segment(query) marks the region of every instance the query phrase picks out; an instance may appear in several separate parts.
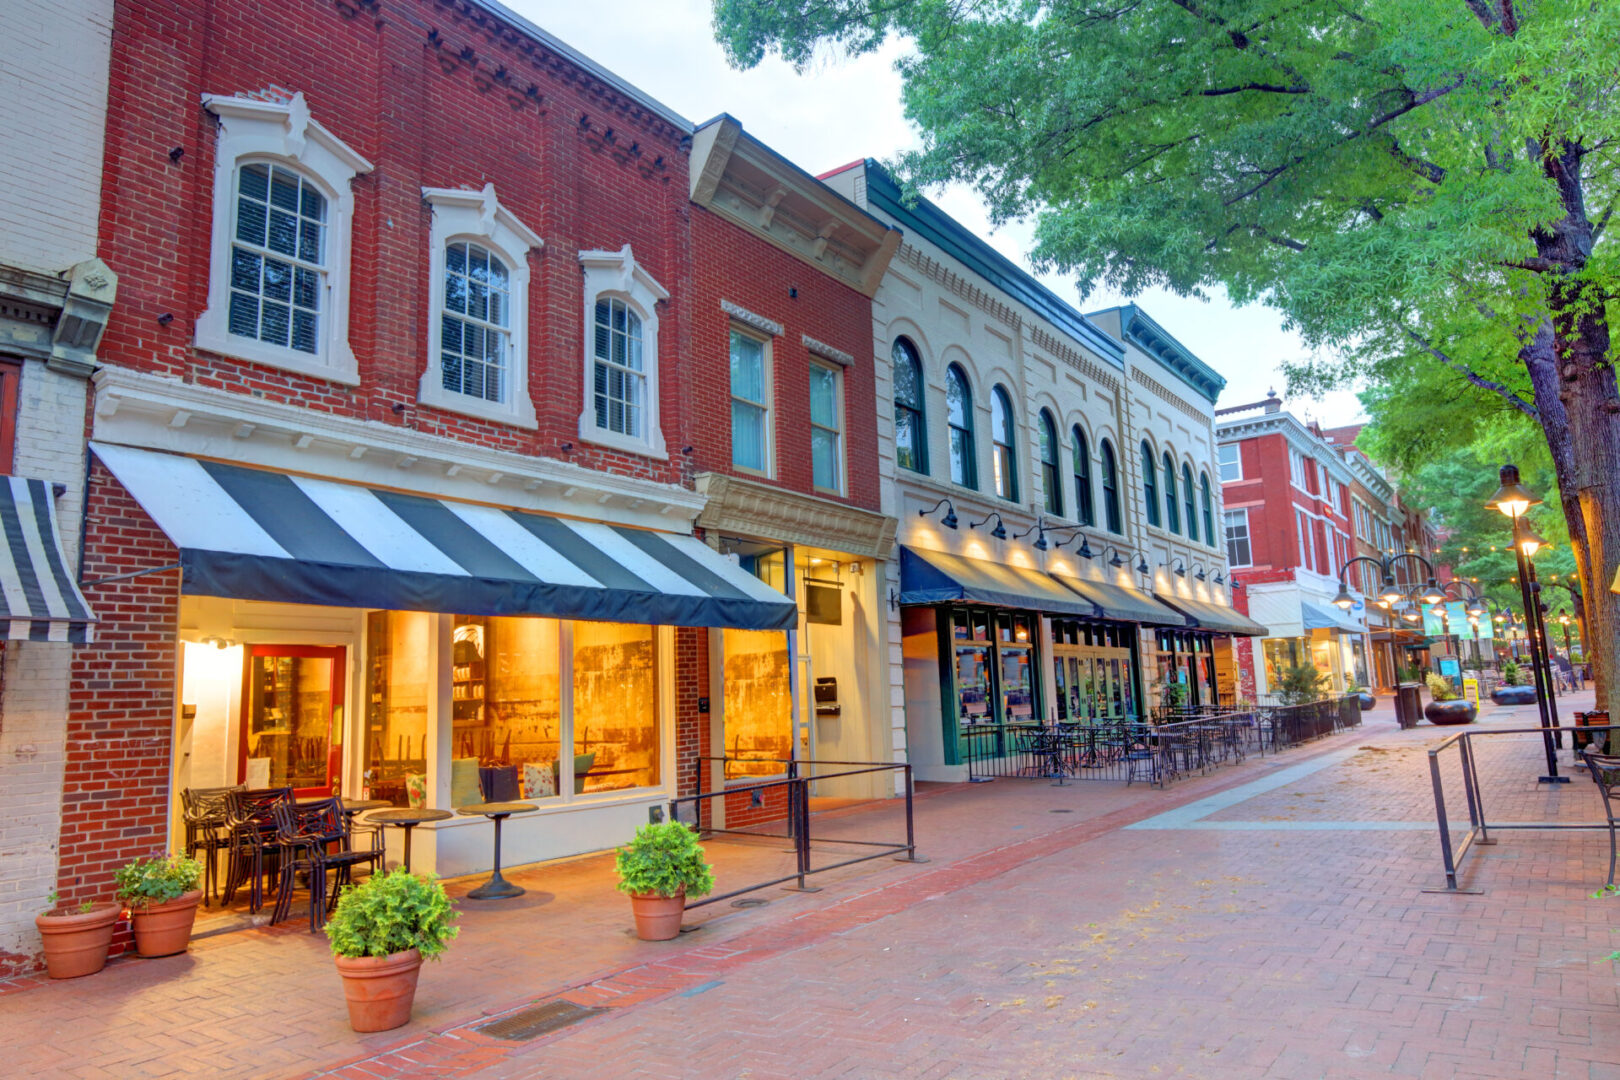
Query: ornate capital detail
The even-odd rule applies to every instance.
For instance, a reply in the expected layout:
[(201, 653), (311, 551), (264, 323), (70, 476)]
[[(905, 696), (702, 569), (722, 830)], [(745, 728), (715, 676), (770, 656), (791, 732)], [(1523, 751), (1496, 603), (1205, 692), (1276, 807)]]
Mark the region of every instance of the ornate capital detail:
[(694, 477), (695, 489), (708, 500), (694, 523), (703, 528), (733, 534), (808, 545), (880, 560), (886, 559), (893, 545), (897, 523), (893, 517), (818, 497), (788, 492), (769, 484), (708, 471)]

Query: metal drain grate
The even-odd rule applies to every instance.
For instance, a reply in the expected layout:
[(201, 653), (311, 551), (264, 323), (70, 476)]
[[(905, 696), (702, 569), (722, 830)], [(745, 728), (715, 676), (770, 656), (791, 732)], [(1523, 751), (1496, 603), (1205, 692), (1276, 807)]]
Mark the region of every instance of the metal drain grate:
[(529, 1040), (555, 1031), (606, 1011), (599, 1007), (585, 1007), (566, 1000), (558, 1000), (524, 1009), (503, 1018), (481, 1026), (477, 1030), (488, 1036), (513, 1041)]
[(1059, 814), (1067, 814), (1075, 812), (1071, 809), (1067, 808), (1060, 808), (1058, 809), (1053, 809), (1049, 810), (1050, 813)]

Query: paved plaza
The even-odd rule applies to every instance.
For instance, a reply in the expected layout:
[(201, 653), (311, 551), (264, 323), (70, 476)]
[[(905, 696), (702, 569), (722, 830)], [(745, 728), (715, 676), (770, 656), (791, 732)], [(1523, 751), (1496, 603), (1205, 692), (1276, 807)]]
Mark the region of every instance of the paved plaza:
[[(524, 869), (509, 875), (532, 891), (520, 900), (463, 904), (463, 933), (443, 961), (425, 969), (411, 1026), (364, 1038), (350, 1032), (325, 944), (299, 922), (202, 938), (184, 958), (115, 961), (102, 975), (75, 983), (17, 980), (0, 993), (0, 1030), (7, 1032), (7, 1075), (82, 1077), (858, 1077), (1520, 1078), (1620, 1078), (1620, 1014), (1610, 953), (1619, 901), (1590, 900), (1608, 870), (1603, 832), (1506, 831), (1463, 863), (1464, 894), (1424, 892), (1443, 885), (1426, 751), (1448, 733), (1428, 726), (1397, 730), (1385, 699), (1361, 729), (1168, 786), (1020, 780), (924, 789), (915, 806), (922, 864), (877, 861), (819, 876), (820, 893), (766, 890), (761, 908), (717, 904), (688, 918), (699, 929), (665, 945), (634, 941), (605, 856)], [(1602, 819), (1596, 788), (1584, 775), (1556, 788), (1539, 784), (1540, 740), (1479, 736), (1479, 769), (1492, 823)], [(836, 837), (891, 837), (901, 826), (899, 804), (844, 808), (816, 818), (820, 861), (840, 857)], [(477, 1030), (491, 1019), (559, 1001), (602, 1011), (531, 1039), (505, 1039)], [(771, 840), (711, 844), (722, 888), (773, 872), (790, 856)], [(1486, 710), (1476, 733), (1533, 723), (1534, 709)], [(1443, 773), (1454, 820), (1468, 820), (1452, 757)]]

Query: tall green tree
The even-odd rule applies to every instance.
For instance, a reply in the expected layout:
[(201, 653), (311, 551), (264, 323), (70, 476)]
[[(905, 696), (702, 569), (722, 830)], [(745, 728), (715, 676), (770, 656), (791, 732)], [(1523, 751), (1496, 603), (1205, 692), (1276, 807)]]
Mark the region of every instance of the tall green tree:
[(1620, 600), (1607, 589), (1620, 566), (1620, 483), (1620, 392), (1611, 363), (1610, 326), (1620, 281), (1605, 230), (1620, 187), (1620, 2), (1592, 0), (715, 0), (715, 30), (736, 64), (752, 65), (772, 50), (801, 65), (825, 47), (861, 53), (897, 35), (910, 45), (901, 65), (905, 111), (921, 133), (921, 148), (895, 163), (913, 185), (963, 181), (978, 190), (996, 218), (1037, 217), (1036, 261), (1129, 294), (1157, 284), (1191, 295), (1220, 283), (1236, 301), (1272, 303), (1310, 343), (1346, 350), (1354, 375), (1368, 358), (1438, 366), (1464, 385), (1492, 394), (1542, 427), (1584, 581), (1592, 643), (1611, 709), (1620, 708), (1612, 645), (1620, 634)]

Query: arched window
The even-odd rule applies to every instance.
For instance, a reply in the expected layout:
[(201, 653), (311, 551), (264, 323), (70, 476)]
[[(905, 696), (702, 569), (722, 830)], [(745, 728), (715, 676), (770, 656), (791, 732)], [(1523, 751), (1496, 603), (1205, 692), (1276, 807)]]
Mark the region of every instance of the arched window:
[(1152, 450), (1145, 439), (1140, 445), (1142, 469), (1143, 499), (1148, 525), (1158, 527), (1161, 523), (1160, 509), (1158, 500), (1157, 469)]
[(973, 424), (973, 407), (971, 393), (964, 373), (958, 365), (952, 364), (947, 371), (947, 418), (949, 429), (950, 468), (952, 481), (969, 489), (977, 489)]
[(1217, 542), (1213, 528), (1213, 515), (1211, 489), (1210, 481), (1207, 473), (1201, 473), (1201, 496), (1205, 543), (1212, 547), (1217, 547)]
[(1075, 490), (1077, 520), (1084, 525), (1095, 525), (1095, 520), (1089, 447), (1084, 431), (1076, 424), (1071, 431), (1074, 442), (1073, 471)]
[(1011, 501), (1018, 501), (1018, 491), (1014, 442), (1014, 427), (1012, 406), (1006, 390), (999, 385), (993, 388), (992, 400), (993, 477), (995, 493), (1002, 498)]
[(1163, 455), (1163, 477), (1167, 527), (1171, 533), (1180, 533), (1180, 514), (1177, 498), (1176, 475), (1174, 464), (1170, 454), (1167, 450)]
[[(509, 354), (511, 293), (509, 269), (499, 256), (475, 243), (458, 241), (447, 244), (444, 269), (444, 308), (440, 317), (441, 378), (444, 390), (495, 403), (506, 402), (509, 392)], [(640, 322), (634, 320), (632, 345), (635, 365), (639, 368)], [(601, 303), (598, 307), (598, 338), (603, 337)]]
[(914, 345), (903, 336), (895, 340), (891, 352), (893, 365), (896, 459), (899, 467), (920, 473), (927, 474), (926, 435), (924, 404), (924, 383), (919, 355)]
[(1181, 474), (1186, 526), (1186, 534), (1189, 540), (1196, 541), (1199, 537), (1195, 508), (1195, 493), (1190, 466), (1183, 464)]
[(1115, 452), (1111, 444), (1106, 438), (1100, 442), (1100, 451), (1102, 463), (1102, 486), (1106, 529), (1113, 534), (1122, 534), (1122, 518), (1118, 482), (1118, 465)]
[(320, 328), (327, 288), (327, 199), (308, 178), (282, 164), (254, 162), (240, 166), (236, 196), (236, 221), (231, 250), (229, 333), (311, 355), (319, 352)]
[(1040, 449), (1042, 480), (1045, 499), (1045, 508), (1048, 513), (1059, 516), (1063, 515), (1063, 502), (1059, 466), (1059, 445), (1054, 421), (1049, 411), (1042, 409), (1040, 413)]

